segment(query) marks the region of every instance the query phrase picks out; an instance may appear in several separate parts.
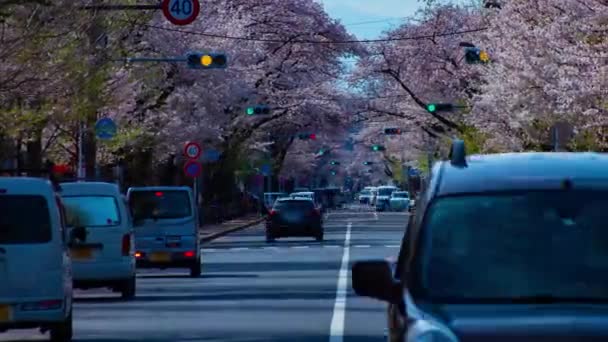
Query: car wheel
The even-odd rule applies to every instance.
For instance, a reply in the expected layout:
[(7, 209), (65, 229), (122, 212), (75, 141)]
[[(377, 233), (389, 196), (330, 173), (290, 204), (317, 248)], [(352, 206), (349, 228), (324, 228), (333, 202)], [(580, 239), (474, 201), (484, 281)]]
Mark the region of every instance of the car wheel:
[(134, 275), (133, 277), (124, 281), (120, 288), (121, 295), (123, 299), (132, 299), (135, 297), (136, 291), (136, 278)]
[(322, 242), (324, 238), (324, 234), (323, 230), (320, 230), (315, 236), (316, 241), (321, 242)]
[(72, 313), (70, 312), (69, 316), (62, 322), (52, 326), (50, 329), (50, 341), (55, 342), (68, 342), (72, 341), (73, 334), (73, 330)]
[(202, 267), (200, 258), (198, 258), (195, 263), (195, 264), (190, 267), (190, 277), (192, 277), (196, 278), (200, 277), (202, 271)]

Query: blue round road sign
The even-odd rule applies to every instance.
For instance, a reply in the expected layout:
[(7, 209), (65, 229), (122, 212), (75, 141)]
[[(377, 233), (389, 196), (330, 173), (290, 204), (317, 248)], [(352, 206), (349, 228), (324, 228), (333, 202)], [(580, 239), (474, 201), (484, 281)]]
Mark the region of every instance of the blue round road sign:
[(198, 0), (163, 0), (161, 5), (163, 13), (167, 20), (175, 25), (179, 25), (181, 26), (191, 24), (198, 16), (200, 12), (200, 4)]
[(199, 177), (202, 172), (202, 166), (199, 162), (194, 160), (189, 160), (184, 166), (184, 172), (186, 176), (193, 178)]
[(216, 150), (212, 149), (211, 149), (204, 151), (203, 158), (204, 160), (210, 162), (214, 162), (219, 160), (220, 156), (220, 152)]
[(104, 139), (104, 140), (113, 138), (117, 132), (117, 127), (113, 120), (109, 118), (103, 118), (98, 120), (95, 126), (95, 130), (96, 136), (100, 139)]

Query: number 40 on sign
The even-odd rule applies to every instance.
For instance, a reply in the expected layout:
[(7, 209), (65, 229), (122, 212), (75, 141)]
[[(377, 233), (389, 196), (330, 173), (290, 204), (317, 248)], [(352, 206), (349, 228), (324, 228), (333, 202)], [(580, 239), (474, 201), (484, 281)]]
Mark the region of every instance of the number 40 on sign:
[(163, 13), (166, 19), (175, 25), (179, 25), (181, 26), (190, 24), (195, 21), (198, 16), (200, 12), (200, 4), (198, 0), (163, 0), (161, 5)]

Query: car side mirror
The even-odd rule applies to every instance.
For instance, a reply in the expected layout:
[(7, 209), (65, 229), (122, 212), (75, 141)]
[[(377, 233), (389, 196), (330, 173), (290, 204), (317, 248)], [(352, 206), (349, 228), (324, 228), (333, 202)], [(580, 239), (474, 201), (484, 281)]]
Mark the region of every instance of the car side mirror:
[(71, 230), (70, 237), (70, 242), (71, 244), (78, 243), (82, 243), (86, 242), (87, 234), (85, 227), (75, 227)]
[(386, 260), (371, 260), (365, 261), (355, 262), (352, 267), (352, 273), (351, 277), (353, 289), (357, 295), (374, 298), (393, 304), (400, 304), (403, 299), (403, 292), (400, 283), (395, 280), (392, 274), (392, 267)]

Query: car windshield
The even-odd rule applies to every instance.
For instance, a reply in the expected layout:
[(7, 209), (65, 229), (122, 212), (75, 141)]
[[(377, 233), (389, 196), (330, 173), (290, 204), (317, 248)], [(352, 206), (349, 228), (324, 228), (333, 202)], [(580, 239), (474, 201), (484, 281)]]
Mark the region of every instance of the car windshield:
[(67, 224), (70, 226), (81, 227), (105, 227), (116, 226), (120, 224), (120, 217), (116, 200), (114, 197), (108, 196), (64, 196), (63, 200), (66, 211)]
[(394, 192), (392, 195), (393, 198), (408, 198), (408, 193), (406, 192)]
[[(52, 238), (52, 231), (49, 210), (47, 202), (45, 198), (41, 196), (19, 195), (0, 195), (0, 244), (29, 244), (49, 242)], [(0, 261), (0, 271), (2, 268)]]
[(391, 196), (391, 195), (395, 190), (396, 189), (388, 188), (383, 188), (378, 190), (378, 195), (381, 196)]
[(429, 210), (427, 222), (422, 234), (421, 243), (415, 262), (412, 290), (414, 294), (435, 302), (458, 302), (497, 301), (540, 296), (555, 298), (600, 298), (608, 301), (608, 279), (605, 275), (608, 270), (608, 231), (604, 225), (608, 218), (608, 197), (606, 192), (584, 191), (546, 191), (480, 196), (448, 197), (437, 200)]
[(184, 218), (192, 216), (192, 212), (190, 198), (187, 191), (179, 190), (165, 190), (161, 191), (133, 191), (130, 196), (129, 202), (133, 215), (134, 220), (151, 219), (169, 219)]
[(371, 191), (367, 190), (365, 190), (361, 192), (361, 195), (366, 196), (367, 196), (371, 195)]

